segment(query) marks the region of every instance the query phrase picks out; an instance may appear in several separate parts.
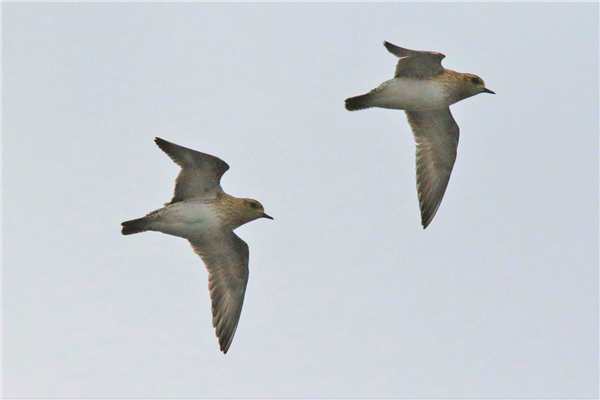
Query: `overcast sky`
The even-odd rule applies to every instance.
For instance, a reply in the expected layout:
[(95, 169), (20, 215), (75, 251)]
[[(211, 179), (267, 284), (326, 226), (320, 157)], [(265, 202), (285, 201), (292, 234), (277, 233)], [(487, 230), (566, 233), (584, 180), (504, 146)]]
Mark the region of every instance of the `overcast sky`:
[[(5, 398), (207, 398), (228, 397), (581, 398), (598, 396), (598, 258), (599, 4), (371, 3), (277, 4), (131, 3), (3, 3), (3, 136), (3, 394)], [(238, 330), (228, 355), (220, 353), (211, 320), (206, 269), (185, 240), (154, 232), (125, 237), (120, 234), (120, 222), (142, 216), (170, 200), (178, 167), (152, 142), (155, 136), (222, 158), (231, 166), (221, 183), (231, 196), (256, 198), (276, 220), (258, 220), (235, 230), (250, 246), (250, 277)], [(344, 99), (367, 92), (392, 77), (397, 59), (382, 46), (384, 40), (404, 47), (445, 53), (444, 67), (479, 75), (497, 95), (480, 95), (451, 106), (461, 132), (457, 161), (439, 212), (427, 230), (421, 228), (415, 182), (414, 141), (403, 111), (372, 109), (350, 113), (344, 109)]]

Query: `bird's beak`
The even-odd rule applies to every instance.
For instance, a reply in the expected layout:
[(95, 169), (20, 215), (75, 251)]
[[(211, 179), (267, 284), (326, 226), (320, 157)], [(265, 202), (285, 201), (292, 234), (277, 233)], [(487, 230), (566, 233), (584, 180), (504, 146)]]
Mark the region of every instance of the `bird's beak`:
[(496, 94), (496, 93), (486, 88), (484, 88), (483, 91), (485, 93)]
[(262, 217), (265, 218), (273, 220), (274, 218), (270, 216), (265, 213), (263, 213)]

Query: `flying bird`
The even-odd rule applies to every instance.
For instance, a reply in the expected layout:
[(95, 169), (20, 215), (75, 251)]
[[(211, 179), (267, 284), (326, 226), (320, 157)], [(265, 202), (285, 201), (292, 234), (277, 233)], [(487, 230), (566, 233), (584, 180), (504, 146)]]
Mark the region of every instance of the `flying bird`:
[(147, 231), (155, 231), (187, 239), (195, 252), (205, 264), (209, 274), (209, 288), (212, 307), (212, 323), (219, 341), (221, 351), (226, 354), (232, 342), (239, 321), (248, 280), (249, 246), (232, 231), (245, 223), (261, 218), (274, 219), (265, 213), (262, 205), (256, 200), (234, 197), (225, 193), (220, 184), (221, 177), (229, 168), (228, 164), (216, 157), (175, 144), (156, 137), (155, 142), (181, 169), (176, 181), (174, 195), (171, 201), (162, 208), (151, 212), (142, 218), (122, 222), (122, 235), (129, 235)]
[(484, 81), (476, 75), (456, 72), (442, 67), (441, 62), (445, 55), (436, 52), (409, 50), (392, 44), (384, 41), (385, 48), (399, 59), (396, 68), (394, 78), (383, 83), (378, 87), (363, 95), (345, 99), (345, 108), (350, 111), (360, 110), (373, 107), (404, 110), (416, 142), (416, 169), (417, 187), (423, 230), (431, 223), (442, 201), (455, 162), (459, 137), (459, 128), (449, 109), (450, 105), (480, 93), (496, 94), (485, 87)]

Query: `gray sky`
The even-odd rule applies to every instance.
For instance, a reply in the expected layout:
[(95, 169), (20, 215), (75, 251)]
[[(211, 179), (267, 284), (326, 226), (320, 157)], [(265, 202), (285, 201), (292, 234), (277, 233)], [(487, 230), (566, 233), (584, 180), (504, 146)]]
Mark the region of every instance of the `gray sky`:
[[(377, 3), (275, 4), (4, 3), (3, 8), (3, 397), (106, 398), (247, 397), (573, 398), (598, 397), (598, 182), (599, 78), (598, 4)], [(152, 142), (155, 136), (223, 158), (231, 167), (221, 182), (231, 195), (258, 199), (275, 221), (257, 220), (235, 231), (250, 245), (250, 277), (240, 324), (228, 355), (220, 353), (211, 321), (206, 269), (185, 240), (155, 232), (121, 237), (120, 222), (142, 216), (170, 200), (178, 167)], [(415, 184), (414, 141), (403, 111), (373, 109), (351, 113), (344, 109), (344, 99), (367, 92), (393, 76), (396, 59), (383, 48), (384, 39), (402, 47), (443, 52), (445, 68), (478, 74), (497, 95), (480, 95), (451, 106), (461, 131), (457, 162), (439, 212), (427, 231), (421, 228)]]

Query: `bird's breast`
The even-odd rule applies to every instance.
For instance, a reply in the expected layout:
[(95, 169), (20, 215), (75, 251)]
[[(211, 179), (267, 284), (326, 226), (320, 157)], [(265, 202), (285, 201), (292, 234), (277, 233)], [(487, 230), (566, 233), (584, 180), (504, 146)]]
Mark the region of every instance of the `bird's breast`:
[(204, 235), (210, 235), (212, 231), (218, 231), (222, 226), (222, 222), (211, 203), (201, 203), (179, 202), (168, 206), (158, 212), (157, 215), (150, 224), (150, 229), (156, 231), (171, 235), (189, 239)]
[(395, 78), (382, 84), (373, 95), (372, 102), (372, 106), (381, 108), (411, 110), (426, 109), (435, 109), (444, 108), (449, 105), (443, 86), (439, 81), (428, 79), (414, 79), (402, 77), (403, 78)]

